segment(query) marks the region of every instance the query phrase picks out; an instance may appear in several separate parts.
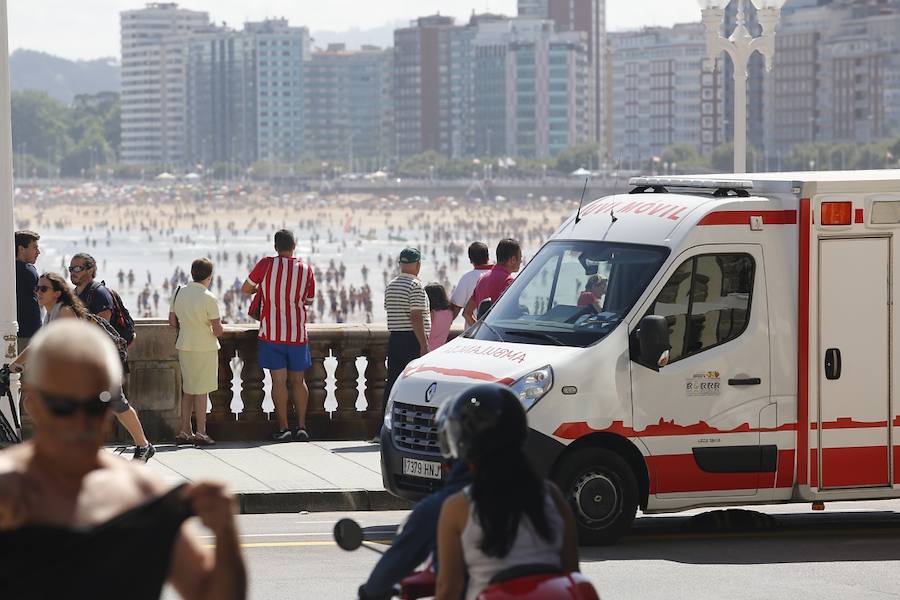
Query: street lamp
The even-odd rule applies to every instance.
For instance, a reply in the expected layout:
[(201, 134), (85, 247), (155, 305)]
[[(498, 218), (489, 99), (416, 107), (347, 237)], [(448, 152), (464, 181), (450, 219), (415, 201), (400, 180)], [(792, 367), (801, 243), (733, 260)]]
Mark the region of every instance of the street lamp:
[[(0, 280), (7, 282), (14, 281), (15, 274), (13, 193), (11, 111), (11, 96), (9, 70), (7, 0), (0, 0), (0, 256)], [(17, 354), (16, 344), (18, 327), (16, 309), (15, 287), (7, 283), (0, 291), (0, 355), (4, 362), (10, 362)]]
[(735, 86), (734, 101), (734, 172), (743, 174), (746, 170), (746, 122), (748, 62), (754, 52), (758, 52), (764, 57), (767, 70), (771, 70), (773, 65), (775, 28), (780, 18), (781, 9), (786, 0), (751, 0), (757, 11), (757, 19), (762, 29), (762, 34), (758, 37), (754, 38), (746, 27), (745, 6), (746, 0), (737, 0), (738, 4), (735, 29), (727, 39), (720, 33), (724, 21), (725, 9), (733, 0), (698, 0), (706, 33), (707, 48), (710, 60), (716, 61), (721, 52), (725, 52), (731, 57), (734, 69), (734, 82)]

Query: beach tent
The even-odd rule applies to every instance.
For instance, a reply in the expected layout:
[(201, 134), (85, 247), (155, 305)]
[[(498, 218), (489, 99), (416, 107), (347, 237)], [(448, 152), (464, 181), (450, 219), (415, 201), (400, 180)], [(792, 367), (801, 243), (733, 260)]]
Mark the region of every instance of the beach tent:
[(170, 173), (166, 172), (163, 172), (156, 176), (155, 180), (174, 180), (175, 176)]
[(574, 171), (569, 175), (577, 177), (583, 177), (588, 176), (592, 173), (586, 169), (582, 167), (580, 167)]
[(201, 178), (201, 177), (198, 173), (192, 172), (187, 174), (184, 177), (185, 180), (197, 180)]

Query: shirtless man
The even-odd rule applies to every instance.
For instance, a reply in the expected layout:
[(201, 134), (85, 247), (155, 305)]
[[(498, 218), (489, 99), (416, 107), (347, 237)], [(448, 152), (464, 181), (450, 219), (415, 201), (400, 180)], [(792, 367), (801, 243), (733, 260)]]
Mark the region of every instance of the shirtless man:
[[(110, 426), (109, 400), (121, 383), (121, 365), (112, 343), (99, 329), (75, 319), (56, 321), (41, 329), (31, 341), (29, 369), (25, 377), (29, 408), (36, 427), (32, 441), (0, 451), (0, 560), (0, 589), (13, 590), (12, 598), (64, 597), (56, 594), (67, 592), (68, 597), (157, 597), (166, 580), (186, 599), (243, 599), (246, 595), (246, 578), (233, 511), (233, 500), (221, 484), (191, 483), (174, 492), (151, 471), (106, 451), (102, 447)], [(66, 555), (53, 561), (68, 571), (49, 577), (36, 575), (44, 573), (48, 538), (72, 542)], [(215, 551), (208, 550), (191, 521), (184, 521), (192, 512), (215, 535)], [(118, 552), (102, 544), (148, 544), (148, 548), (132, 547)], [(109, 541), (111, 529), (128, 533), (120, 538)], [(134, 560), (134, 551), (141, 553), (141, 560)]]

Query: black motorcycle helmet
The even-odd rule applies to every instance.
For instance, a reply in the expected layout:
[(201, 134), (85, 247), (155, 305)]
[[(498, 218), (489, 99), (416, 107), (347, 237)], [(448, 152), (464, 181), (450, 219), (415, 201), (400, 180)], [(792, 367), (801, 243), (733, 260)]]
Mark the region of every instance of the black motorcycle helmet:
[(523, 446), (527, 435), (527, 421), (525, 412), (518, 398), (508, 387), (492, 383), (473, 386), (455, 399), (444, 404), (439, 410), (436, 418), (440, 448), (444, 458), (475, 462), (480, 457), (502, 449)]

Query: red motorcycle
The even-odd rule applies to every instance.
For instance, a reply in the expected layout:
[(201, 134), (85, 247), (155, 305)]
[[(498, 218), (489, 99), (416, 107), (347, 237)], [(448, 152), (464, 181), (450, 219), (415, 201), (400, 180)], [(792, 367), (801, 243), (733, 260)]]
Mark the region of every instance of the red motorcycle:
[[(536, 564), (534, 565), (521, 565), (502, 571), (493, 577), (489, 586), (478, 595), (479, 600), (599, 600), (599, 596), (590, 581), (579, 572), (563, 573), (557, 566)], [(402, 600), (414, 600), (434, 597), (436, 587), (436, 574), (433, 568), (433, 564), (429, 561), (422, 569), (411, 574), (403, 579), (395, 590), (394, 595)], [(362, 546), (383, 555), (381, 550), (366, 542), (362, 528), (353, 519), (340, 519), (334, 527), (334, 538), (340, 548), (352, 552)]]

